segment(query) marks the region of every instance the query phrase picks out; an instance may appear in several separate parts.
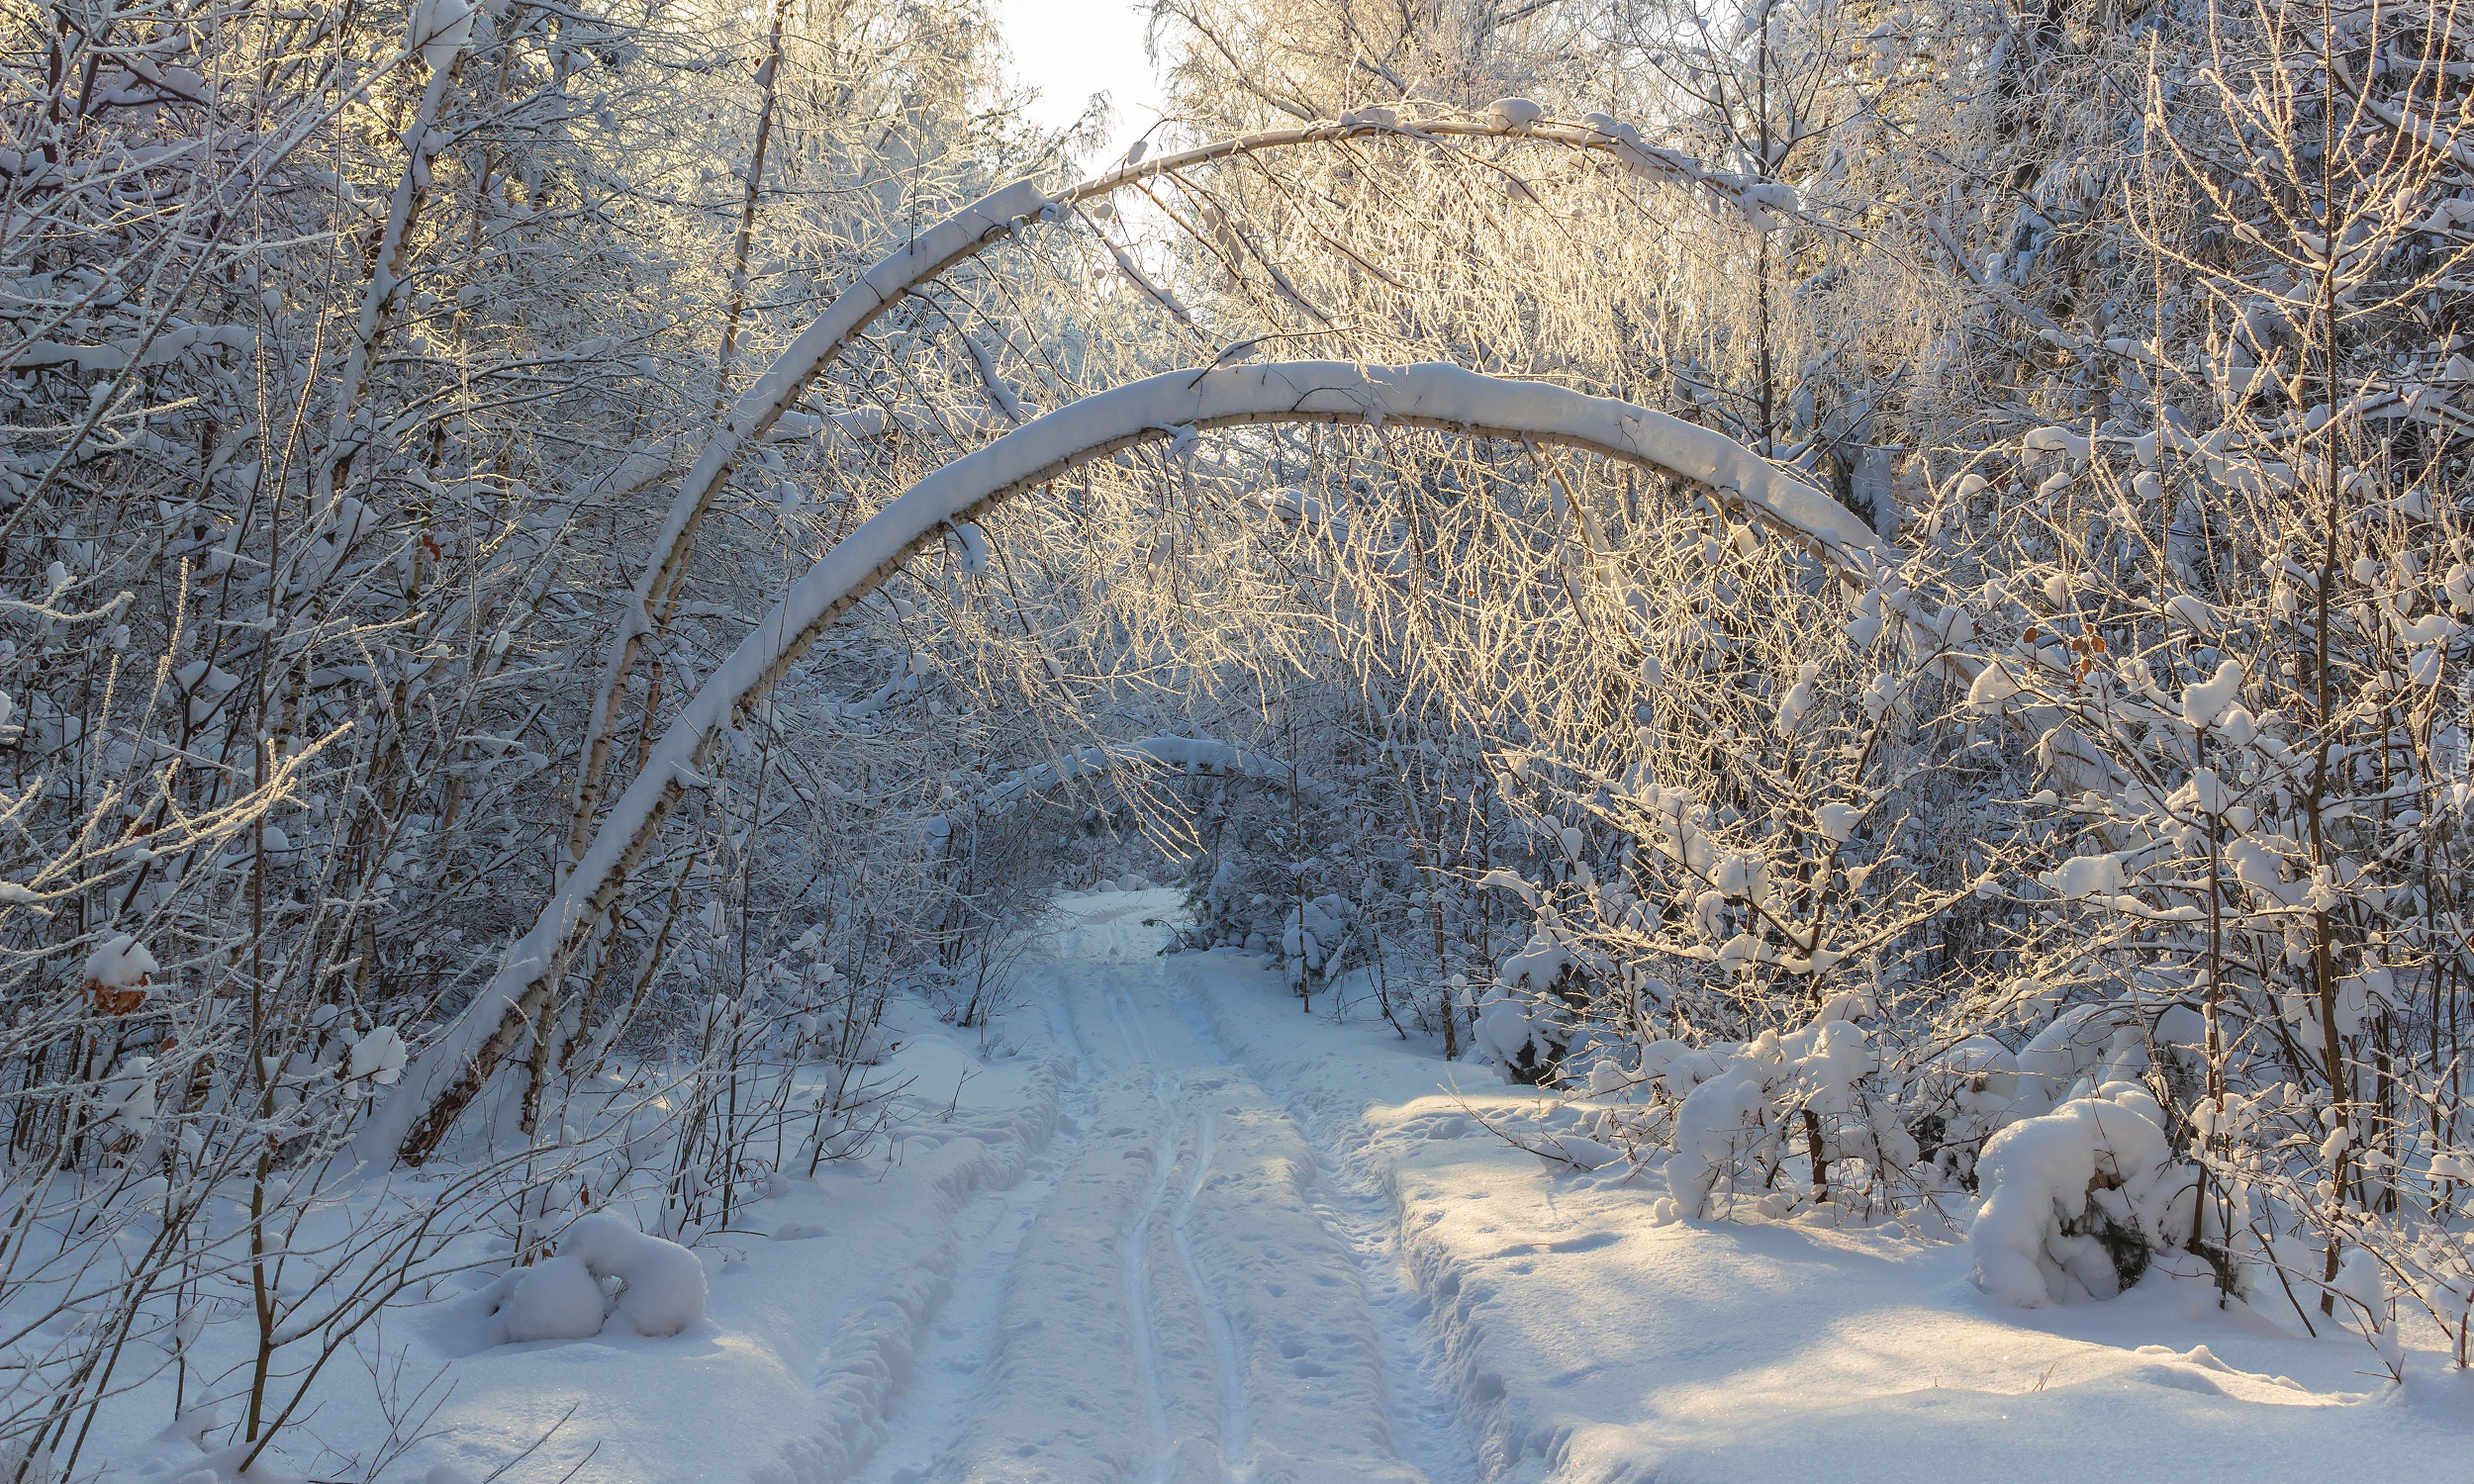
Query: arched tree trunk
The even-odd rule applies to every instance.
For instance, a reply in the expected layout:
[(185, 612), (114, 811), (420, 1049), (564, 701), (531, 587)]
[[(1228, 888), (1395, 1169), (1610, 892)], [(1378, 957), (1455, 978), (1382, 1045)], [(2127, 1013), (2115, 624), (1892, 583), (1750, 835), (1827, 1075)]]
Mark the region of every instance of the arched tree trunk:
[(1062, 221), (1085, 204), (1102, 201), (1121, 189), (1222, 160), (1304, 147), (1382, 142), (1433, 147), (1452, 139), (1508, 137), (1604, 157), (1637, 177), (1662, 186), (1696, 190), (1760, 229), (1776, 223), (1781, 206), (1772, 195), (1756, 196), (1748, 182), (1644, 141), (1634, 129), (1544, 121), (1516, 129), (1503, 123), (1439, 120), (1410, 123), (1362, 119), (1271, 131), (1224, 139), (1120, 167), (1050, 197), (1031, 179), (1008, 184), (919, 232), (846, 288), (749, 387), (707, 440), (665, 516), (608, 652), (586, 724), (568, 846), (570, 860), (583, 851), (603, 795), (612, 735), (624, 684), (644, 640), (667, 625), (667, 603), (692, 550), (696, 531), (739, 453), (762, 436), (860, 333), (906, 294), (1025, 229)]
[[(526, 934), (509, 949), (496, 975), (420, 1058), (359, 1135), (363, 1157), (422, 1162), (518, 1043), (575, 944), (591, 931), (684, 790), (701, 783), (700, 762), (709, 742), (740, 708), (760, 701), (823, 631), (952, 522), (968, 520), (1011, 496), (1129, 446), (1210, 428), (1269, 422), (1387, 423), (1577, 448), (1688, 481), (1731, 509), (1815, 552), (1851, 581), (1870, 583), (1897, 555), (1868, 525), (1826, 494), (1789, 477), (1722, 434), (1653, 411), (1552, 385), (1490, 377), (1441, 363), (1389, 368), (1331, 362), (1295, 362), (1168, 373), (1097, 394), (1035, 420), (922, 478), (810, 566), (677, 715)], [(1942, 619), (1909, 598), (1884, 596), (1921, 643), (1940, 649)]]

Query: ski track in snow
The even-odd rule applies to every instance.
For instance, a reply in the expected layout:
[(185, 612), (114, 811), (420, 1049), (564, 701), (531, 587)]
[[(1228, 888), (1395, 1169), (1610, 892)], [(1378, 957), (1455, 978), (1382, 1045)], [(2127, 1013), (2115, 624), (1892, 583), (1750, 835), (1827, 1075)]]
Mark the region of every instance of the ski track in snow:
[[(1336, 1151), (1291, 1113), (1290, 1118), (1314, 1152), (1318, 1177), (1312, 1189), (1315, 1207), (1329, 1225), (1346, 1239), (1359, 1263), (1368, 1301), (1376, 1314), (1385, 1345), (1386, 1372), (1396, 1390), (1391, 1404), (1403, 1455), (1432, 1484), (1477, 1484), (1481, 1470), (1467, 1435), (1467, 1425), (1448, 1396), (1446, 1351), (1433, 1320), (1433, 1306), (1419, 1290), (1399, 1246), (1397, 1206), (1375, 1179), (1352, 1174)], [(1222, 1064), (1232, 1061), (1210, 1029), (1199, 1005), (1189, 995), (1178, 996), (1177, 1009), (1197, 1040)]]
[(954, 1422), (966, 1409), (988, 1363), (1013, 1253), (1082, 1149), (1088, 1118), (1089, 1064), (1059, 1023), (1058, 1040), (1076, 1066), (1077, 1075), (1064, 1092), (1054, 1134), (1047, 1148), (1026, 1164), (1025, 1178), (1012, 1189), (983, 1196), (986, 1211), (964, 1243), (971, 1255), (929, 1323), (924, 1350), (895, 1390), (885, 1438), (852, 1477), (859, 1484), (915, 1484), (932, 1476), (934, 1460), (951, 1443)]
[[(1172, 1477), (1174, 1442), (1166, 1402), (1167, 1385), (1161, 1369), (1158, 1339), (1149, 1300), (1149, 1236), (1175, 1170), (1181, 1121), (1174, 1091), (1163, 1091), (1163, 1084), (1174, 1081), (1168, 1072), (1155, 1074), (1151, 1091), (1164, 1116), (1164, 1125), (1153, 1160), (1153, 1171), (1138, 1210), (1118, 1235), (1118, 1253), (1121, 1279), (1125, 1290), (1129, 1327), (1152, 1443), (1153, 1478), (1164, 1484)], [(1140, 1045), (1117, 1012), (1115, 997), (1102, 990), (1109, 1013), (1125, 1040), (1129, 1055), (1148, 1062), (1148, 1048)]]
[(892, 1378), (875, 1425), (841, 1430), (884, 1439), (852, 1452), (851, 1484), (972, 1484), (996, 1480), (1073, 1484), (1475, 1484), (1479, 1470), (1460, 1421), (1432, 1381), (1442, 1353), (1427, 1312), (1402, 1267), (1389, 1208), (1220, 1047), (1134, 902), (1092, 903), (1028, 983), (1074, 1075), (1062, 1091), (1055, 1134), (1011, 1188), (985, 1194), (964, 1213), (951, 1281), (926, 1318), (923, 1342)]

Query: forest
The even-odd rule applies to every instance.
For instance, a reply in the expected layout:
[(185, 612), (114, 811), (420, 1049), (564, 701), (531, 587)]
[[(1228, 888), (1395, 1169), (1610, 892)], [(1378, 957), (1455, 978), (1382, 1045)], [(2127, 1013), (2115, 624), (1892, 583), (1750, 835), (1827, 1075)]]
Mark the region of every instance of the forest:
[(1119, 154), (1104, 93), (1067, 130), (1035, 125), (988, 0), (0, 0), (0, 1465), (7, 1483), (544, 1480), (1784, 1481), (2029, 1477), (2447, 1478), (2474, 1442), (2474, 950), (2466, 835), (2474, 774), (2474, 46), (2447, 0), (1157, 0), (1081, 22), (1142, 31), (1168, 115)]

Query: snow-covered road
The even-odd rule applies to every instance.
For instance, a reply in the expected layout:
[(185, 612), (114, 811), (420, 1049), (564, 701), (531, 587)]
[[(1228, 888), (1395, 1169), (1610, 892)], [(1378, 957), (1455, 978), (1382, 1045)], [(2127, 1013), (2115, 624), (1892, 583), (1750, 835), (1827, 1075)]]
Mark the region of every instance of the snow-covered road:
[(1209, 1484), (1221, 1481), (1463, 1484), (1477, 1477), (1471, 1446), (1431, 1383), (1436, 1341), (1407, 1282), (1378, 1194), (1348, 1186), (1287, 1111), (1214, 1041), (1194, 994), (1195, 970), (1157, 952), (1166, 933), (1148, 896), (1119, 896), (1084, 907), (1027, 988), (1074, 1067), (1054, 1138), (1017, 1186), (988, 1200), (953, 1290), (888, 1415), (890, 1434), (857, 1477), (874, 1484), (990, 1480)]

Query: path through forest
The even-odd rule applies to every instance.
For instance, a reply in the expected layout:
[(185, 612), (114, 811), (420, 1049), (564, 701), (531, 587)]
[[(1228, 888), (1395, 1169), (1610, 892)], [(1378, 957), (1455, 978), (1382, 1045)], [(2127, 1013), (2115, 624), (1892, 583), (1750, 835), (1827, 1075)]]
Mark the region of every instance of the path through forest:
[(1201, 966), (1161, 956), (1163, 892), (1096, 898), (1079, 911), (1023, 988), (1073, 1065), (1054, 1138), (1015, 1187), (982, 1197), (952, 1292), (889, 1413), (890, 1435), (858, 1477), (876, 1484), (992, 1478), (1183, 1484), (1258, 1480), (1461, 1484), (1478, 1476), (1472, 1448), (1436, 1383), (1437, 1338), (1401, 1264), (1380, 1193), (1352, 1183), (1271, 1093), (1219, 1046), (1195, 997)]

